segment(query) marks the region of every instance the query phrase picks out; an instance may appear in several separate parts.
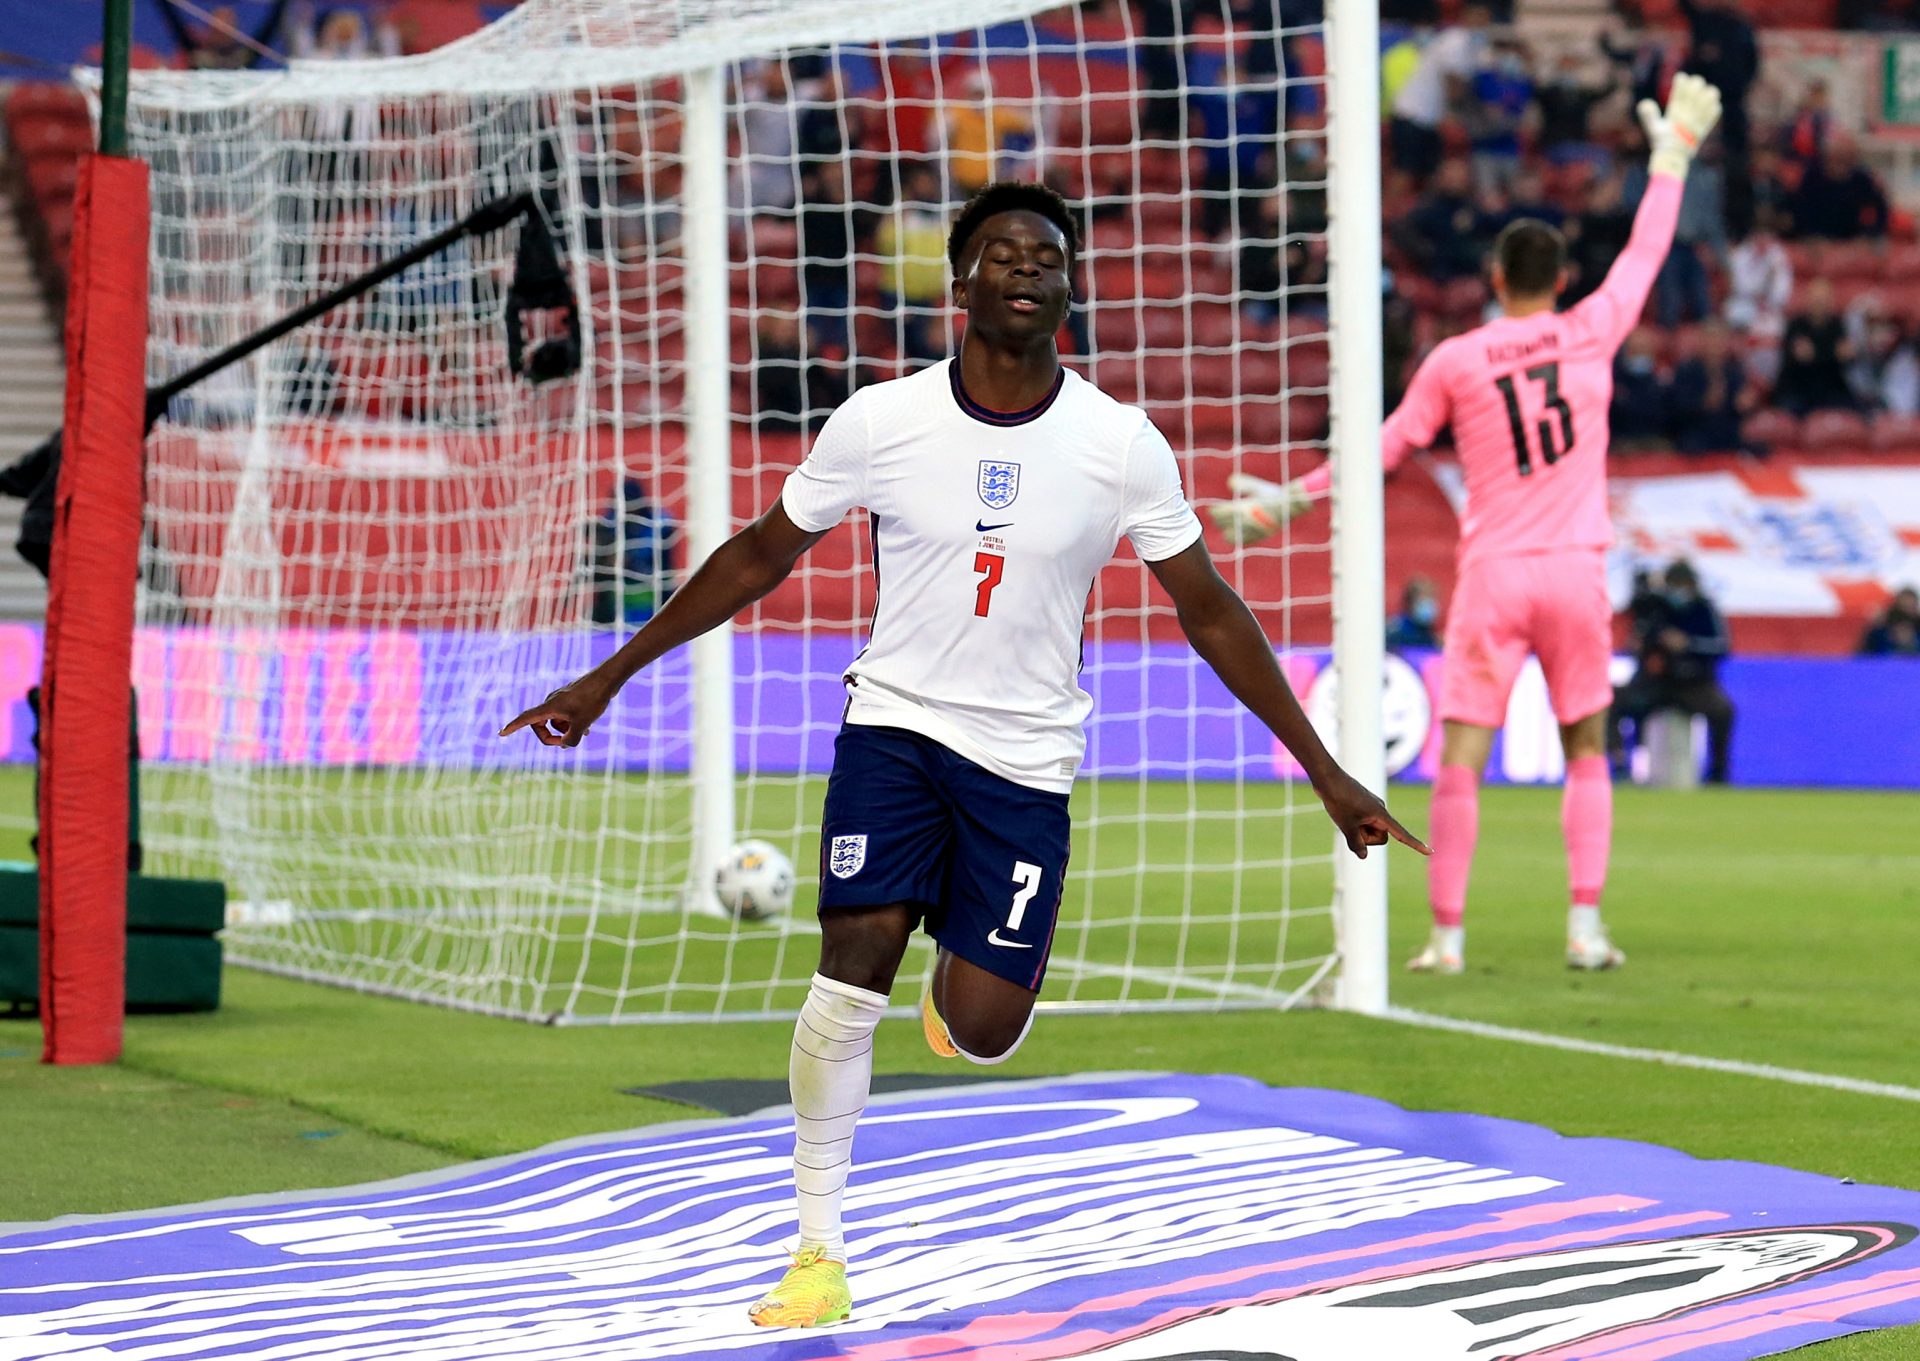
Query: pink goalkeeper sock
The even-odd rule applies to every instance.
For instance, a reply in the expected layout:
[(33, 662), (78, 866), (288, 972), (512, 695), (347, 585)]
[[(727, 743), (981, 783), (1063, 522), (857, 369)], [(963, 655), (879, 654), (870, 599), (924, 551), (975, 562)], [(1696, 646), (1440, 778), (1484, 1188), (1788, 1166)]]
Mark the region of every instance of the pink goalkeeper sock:
[(1605, 883), (1609, 857), (1613, 816), (1613, 796), (1607, 758), (1597, 755), (1576, 759), (1568, 764), (1563, 795), (1562, 819), (1569, 869), (1570, 903), (1576, 906), (1598, 907)]
[(1430, 835), (1434, 853), (1428, 863), (1429, 896), (1435, 923), (1442, 927), (1460, 926), (1478, 830), (1478, 776), (1468, 767), (1443, 766), (1436, 776), (1430, 814)]

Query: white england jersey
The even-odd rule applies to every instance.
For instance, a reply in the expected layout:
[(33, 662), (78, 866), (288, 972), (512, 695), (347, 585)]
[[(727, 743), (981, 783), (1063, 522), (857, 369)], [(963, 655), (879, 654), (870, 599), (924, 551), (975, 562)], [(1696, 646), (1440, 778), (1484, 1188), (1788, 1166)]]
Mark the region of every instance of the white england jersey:
[(1121, 404), (1067, 369), (1048, 398), (1023, 413), (992, 413), (969, 399), (959, 385), (957, 361), (950, 360), (905, 378), (860, 389), (830, 417), (803, 463), (786, 480), (781, 498), (787, 514), (803, 530), (824, 532), (857, 506), (872, 516), (877, 597), (870, 642), (848, 669), (848, 722), (914, 730), (1003, 777), (1029, 787), (1066, 793), (1085, 753), (1083, 723), (1093, 703), (1078, 681), (1085, 610), (1095, 577), (1126, 535), (1143, 561), (1161, 561), (1186, 549), (1202, 535), (1169, 444), (1139, 408)]

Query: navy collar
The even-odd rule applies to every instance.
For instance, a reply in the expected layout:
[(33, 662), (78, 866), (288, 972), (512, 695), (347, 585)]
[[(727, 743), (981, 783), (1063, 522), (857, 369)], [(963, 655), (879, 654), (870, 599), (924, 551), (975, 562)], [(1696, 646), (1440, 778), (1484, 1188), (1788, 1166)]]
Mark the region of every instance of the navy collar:
[(1044, 414), (1051, 406), (1063, 388), (1067, 372), (1064, 365), (1060, 366), (1055, 383), (1041, 400), (1026, 409), (1010, 413), (995, 411), (979, 404), (965, 392), (961, 379), (961, 360), (957, 356), (949, 362), (950, 385), (955, 401), (964, 413), (980, 422), (999, 427), (1009, 427), (1029, 423)]

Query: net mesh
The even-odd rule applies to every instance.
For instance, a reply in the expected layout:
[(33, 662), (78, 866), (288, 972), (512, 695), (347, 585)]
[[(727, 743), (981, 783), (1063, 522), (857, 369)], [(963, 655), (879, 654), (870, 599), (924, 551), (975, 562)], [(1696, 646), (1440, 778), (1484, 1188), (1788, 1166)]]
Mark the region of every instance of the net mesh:
[[(737, 526), (767, 507), (824, 416), (855, 386), (897, 376), (955, 350), (942, 238), (955, 205), (989, 177), (1045, 178), (1084, 214), (1086, 245), (1062, 352), (1096, 385), (1146, 408), (1180, 453), (1196, 500), (1221, 498), (1230, 472), (1291, 477), (1323, 456), (1327, 405), (1325, 73), (1321, 28), (1273, 5), (1124, 6), (528, 2), (496, 26), (422, 59), (301, 65), (281, 74), (141, 74), (129, 110), (134, 151), (154, 167), (153, 378), (169, 376), (507, 193), (533, 194), (578, 296), (584, 352), (578, 375), (537, 386), (508, 372), (502, 314), (520, 228), (469, 237), (180, 397), (150, 443), (147, 555), (138, 655), (148, 855), (160, 870), (222, 876), (236, 902), (228, 950), (240, 962), (456, 1006), (575, 1022), (794, 1011), (814, 965), (819, 800), (844, 697), (837, 680), (871, 614), (874, 583), (863, 524), (843, 524), (737, 626), (731, 683), (672, 655), (636, 680), (578, 750), (494, 739), (502, 721), (606, 655), (687, 570), (688, 328), (727, 325), (731, 514)], [(1316, 801), (1181, 640), (1170, 608), (1124, 548), (1088, 602), (1084, 682), (1097, 699), (1047, 997), (1080, 1004), (1269, 1005), (1309, 995), (1334, 965), (1331, 847)], [(703, 911), (713, 865), (690, 865), (694, 688), (733, 684), (736, 825), (791, 855), (802, 884), (790, 919), (744, 923)], [(1221, 562), (1304, 683), (1329, 632), (1325, 513)], [(723, 69), (729, 288), (724, 319), (689, 316), (684, 258), (698, 170), (684, 159), (688, 69)]]

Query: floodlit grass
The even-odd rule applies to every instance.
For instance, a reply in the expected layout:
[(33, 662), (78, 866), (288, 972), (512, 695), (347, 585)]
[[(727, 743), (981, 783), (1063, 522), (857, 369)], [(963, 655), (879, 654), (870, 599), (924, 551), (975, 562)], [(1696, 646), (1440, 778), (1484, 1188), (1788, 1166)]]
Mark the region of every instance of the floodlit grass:
[[(211, 1196), (371, 1178), (689, 1114), (686, 1108), (620, 1094), (622, 1088), (692, 1077), (782, 1077), (789, 1029), (784, 1023), (550, 1028), (426, 1008), (234, 970), (224, 1011), (210, 1016), (133, 1018), (118, 1071), (45, 1073), (30, 1062), (39, 1038), (30, 1023), (0, 1022), (0, 1220), (141, 1207)], [(1920, 956), (1920, 858), (1911, 837), (1920, 809), (1913, 796), (1737, 791), (1621, 792), (1609, 921), (1632, 962), (1617, 976), (1570, 976), (1560, 964), (1565, 886), (1554, 791), (1489, 790), (1469, 911), (1468, 973), (1452, 980), (1394, 976), (1395, 1003), (1504, 1025), (1920, 1086), (1911, 1038), (1920, 1018), (1911, 962)], [(1241, 1072), (1276, 1084), (1332, 1087), (1376, 1095), (1410, 1108), (1468, 1110), (1540, 1123), (1566, 1133), (1646, 1140), (1714, 1158), (1750, 1159), (1920, 1190), (1920, 1109), (1909, 1103), (1426, 1031), (1329, 1012), (1046, 1016), (1006, 1076), (1128, 1069)], [(1139, 911), (1122, 870), (1138, 849), (1115, 836), (1075, 863), (1092, 883), (1096, 912), (1122, 886), (1127, 897), (1109, 933), (1148, 966), (1170, 948), (1165, 926), (1127, 921), (1159, 914), (1150, 888)], [(1147, 860), (1178, 864), (1190, 843), (1274, 855), (1276, 830), (1317, 837), (1308, 819), (1275, 809), (1267, 830), (1250, 839), (1224, 819), (1148, 822)], [(1412, 855), (1393, 858), (1395, 960), (1413, 952), (1425, 934), (1422, 874)], [(1816, 1361), (1886, 1361), (1920, 1352), (1920, 1330), (1902, 1330), (1828, 1343), (1803, 1353)], [(927, 1071), (933, 1064), (911, 1022), (883, 1024), (876, 1055), (883, 1071)], [(1395, 790), (1395, 805), (1424, 827), (1424, 791)], [(25, 783), (2, 774), (0, 808), (26, 809)], [(786, 964), (810, 968), (805, 937), (794, 937)], [(1184, 787), (1146, 796), (1187, 806)], [(1300, 897), (1324, 903), (1324, 885), (1310, 885)]]

